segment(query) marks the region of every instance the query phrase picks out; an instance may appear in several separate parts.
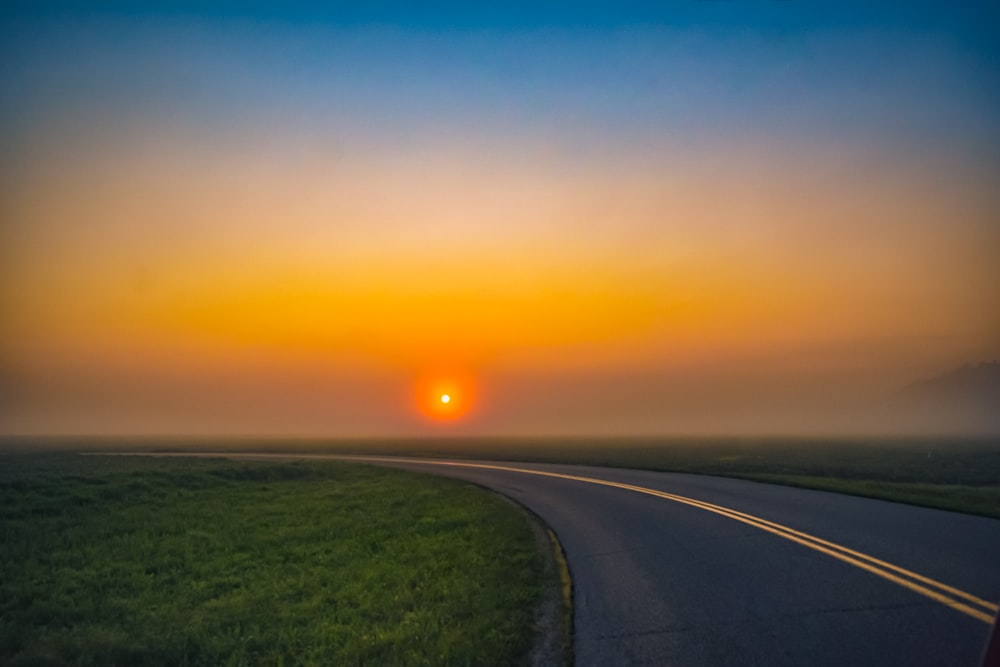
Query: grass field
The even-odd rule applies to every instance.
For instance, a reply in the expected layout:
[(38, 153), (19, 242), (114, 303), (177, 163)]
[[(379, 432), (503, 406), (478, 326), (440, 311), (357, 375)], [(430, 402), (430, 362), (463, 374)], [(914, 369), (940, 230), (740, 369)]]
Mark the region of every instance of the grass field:
[(0, 665), (242, 665), (246, 664), (509, 665), (525, 663), (535, 640), (538, 603), (559, 581), (547, 567), (526, 513), (495, 495), (453, 480), (346, 463), (260, 463), (118, 457), (83, 457), (70, 453), (0, 455)]
[[(97, 440), (89, 439), (47, 441), (46, 446), (82, 449), (138, 449), (170, 451), (203, 450), (325, 452), (451, 457), (540, 462), (557, 462), (650, 469), (727, 476), (841, 492), (1000, 518), (1000, 438), (909, 438), (885, 439), (747, 438), (595, 439), (455, 439), (325, 441), (321, 440)], [(7, 447), (19, 444), (9, 440)]]
[[(555, 462), (659, 470), (725, 476), (839, 492), (1000, 518), (1000, 440), (980, 439), (773, 439), (725, 439), (624, 439), (616, 440), (584, 439), (454, 441), (341, 443), (335, 448), (341, 451), (463, 457), (538, 462)], [(315, 442), (314, 447), (331, 448)]]

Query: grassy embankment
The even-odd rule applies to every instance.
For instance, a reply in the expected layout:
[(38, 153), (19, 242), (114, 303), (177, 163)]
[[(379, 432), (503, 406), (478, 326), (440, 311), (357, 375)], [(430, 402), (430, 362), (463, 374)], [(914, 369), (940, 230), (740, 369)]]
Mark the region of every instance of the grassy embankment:
[[(485, 441), (473, 447), (444, 442), (389, 448), (395, 451), (432, 456), (461, 456), (541, 462), (556, 462), (717, 475), (838, 492), (1000, 518), (1000, 443), (986, 440), (832, 440), (798, 439), (624, 440)], [(384, 453), (385, 446), (374, 449)], [(374, 450), (371, 446), (356, 449)]]
[(535, 608), (559, 576), (547, 569), (526, 513), (497, 496), (454, 480), (346, 463), (264, 463), (88, 457), (65, 454), (0, 456), (0, 664), (186, 665), (301, 664), (511, 665), (525, 662), (535, 640)]
[[(1000, 518), (1000, 443), (987, 440), (955, 440), (905, 439), (892, 440), (740, 439), (666, 440), (573, 440), (484, 442), (472, 450), (475, 457), (531, 461), (558, 462), (658, 470), (724, 476), (831, 491)], [(432, 446), (402, 448), (426, 455), (460, 455), (470, 450), (439, 444)]]
[(206, 450), (356, 453), (588, 464), (717, 475), (827, 490), (1000, 518), (1000, 439), (894, 438), (890, 439), (745, 438), (565, 439), (477, 439), (329, 441), (319, 440), (282, 441), (254, 440), (62, 441), (59, 446), (96, 449), (139, 447), (163, 451)]

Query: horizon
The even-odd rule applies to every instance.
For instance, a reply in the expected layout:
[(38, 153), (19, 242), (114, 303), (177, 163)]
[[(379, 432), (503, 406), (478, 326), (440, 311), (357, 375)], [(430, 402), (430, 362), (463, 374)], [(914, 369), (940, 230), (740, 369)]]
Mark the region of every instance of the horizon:
[(705, 3), (666, 8), (593, 4), (584, 8), (441, 4), (422, 12), (395, 3), (318, 10), (302, 5), (249, 5), (18, 3), (0, 11), (5, 66), (0, 75), (0, 401), (0, 437), (234, 437), (293, 438), (862, 437), (1000, 434), (997, 411), (951, 398), (907, 403), (899, 394), (913, 383), (1000, 358), (1000, 189), (1000, 47), (995, 39), (1000, 11), (986, 2), (937, 8), (831, 3), (805, 7)]

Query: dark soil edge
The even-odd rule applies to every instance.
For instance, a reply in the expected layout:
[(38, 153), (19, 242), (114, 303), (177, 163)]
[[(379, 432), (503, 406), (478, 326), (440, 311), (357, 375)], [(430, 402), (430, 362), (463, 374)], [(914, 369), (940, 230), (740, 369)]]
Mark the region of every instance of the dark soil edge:
[(538, 550), (545, 555), (545, 577), (551, 584), (535, 613), (535, 627), (537, 634), (535, 643), (529, 655), (529, 664), (533, 667), (574, 667), (573, 639), (574, 595), (572, 579), (565, 553), (557, 535), (539, 515), (516, 500), (493, 489), (472, 482), (468, 482), (498, 496), (523, 512), (530, 523)]

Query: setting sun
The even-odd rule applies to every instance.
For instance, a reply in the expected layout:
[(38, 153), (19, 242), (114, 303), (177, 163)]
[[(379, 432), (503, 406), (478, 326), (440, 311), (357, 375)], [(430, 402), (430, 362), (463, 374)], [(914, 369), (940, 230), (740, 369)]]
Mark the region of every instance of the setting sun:
[(419, 378), (415, 386), (416, 408), (421, 417), (436, 423), (448, 422), (468, 417), (474, 402), (474, 389), (475, 383), (469, 374), (455, 371), (437, 371)]

